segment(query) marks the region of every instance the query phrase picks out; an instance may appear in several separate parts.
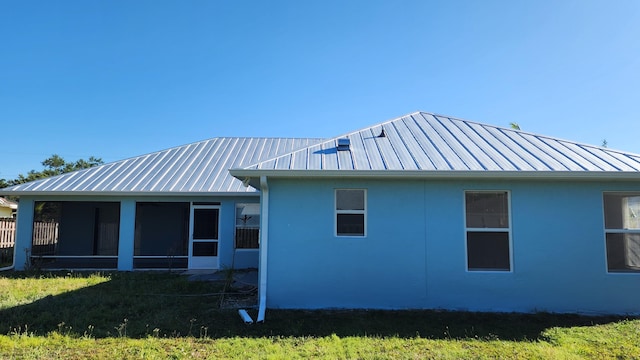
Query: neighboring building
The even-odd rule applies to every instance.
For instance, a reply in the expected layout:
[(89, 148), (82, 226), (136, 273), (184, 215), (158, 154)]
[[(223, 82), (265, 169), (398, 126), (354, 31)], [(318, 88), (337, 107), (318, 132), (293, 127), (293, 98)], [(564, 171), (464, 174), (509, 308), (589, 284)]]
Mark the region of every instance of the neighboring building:
[(18, 206), (18, 204), (12, 201), (6, 199), (2, 197), (0, 197), (0, 218), (11, 218), (15, 217)]
[[(257, 232), (260, 228), (260, 317), (264, 320), (264, 308), (432, 308), (489, 311), (532, 311), (618, 313), (640, 313), (640, 207), (640, 155), (420, 112), (334, 138), (323, 140), (280, 140), (284, 146), (230, 145), (272, 140), (216, 139), (1, 190), (0, 194), (21, 195), (17, 248), (32, 248), (31, 254), (49, 266), (83, 266), (116, 268), (122, 270), (171, 267), (186, 268), (252, 267), (258, 265)], [(34, 221), (60, 221), (60, 237), (42, 253), (32, 230)], [(16, 265), (19, 269), (27, 259), (16, 255)]]

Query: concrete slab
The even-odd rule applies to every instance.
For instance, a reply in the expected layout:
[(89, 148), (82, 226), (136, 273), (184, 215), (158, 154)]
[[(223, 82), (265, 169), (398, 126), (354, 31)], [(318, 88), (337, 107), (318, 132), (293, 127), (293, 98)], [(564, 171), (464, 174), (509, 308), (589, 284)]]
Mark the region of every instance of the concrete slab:
[(257, 288), (258, 284), (258, 270), (251, 270), (249, 271), (240, 272), (234, 274), (234, 282), (232, 283), (232, 287), (245, 287), (249, 286)]

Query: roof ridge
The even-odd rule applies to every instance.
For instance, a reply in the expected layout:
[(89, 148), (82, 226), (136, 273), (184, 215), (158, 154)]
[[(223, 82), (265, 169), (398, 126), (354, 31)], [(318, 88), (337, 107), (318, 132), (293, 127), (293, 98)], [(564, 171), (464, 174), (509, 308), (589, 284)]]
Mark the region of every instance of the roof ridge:
[(315, 146), (319, 146), (333, 142), (334, 142), (338, 139), (352, 135), (369, 129), (396, 121), (408, 116), (411, 116), (422, 112), (416, 110), (415, 112), (401, 116), (372, 125), (364, 127), (360, 129), (346, 133), (342, 134), (338, 136), (327, 138), (322, 138), (318, 139), (323, 141), (300, 148), (284, 154), (279, 155), (245, 166), (241, 167), (241, 169), (249, 169), (257, 166), (260, 164), (276, 160), (293, 154), (298, 152), (303, 151)]

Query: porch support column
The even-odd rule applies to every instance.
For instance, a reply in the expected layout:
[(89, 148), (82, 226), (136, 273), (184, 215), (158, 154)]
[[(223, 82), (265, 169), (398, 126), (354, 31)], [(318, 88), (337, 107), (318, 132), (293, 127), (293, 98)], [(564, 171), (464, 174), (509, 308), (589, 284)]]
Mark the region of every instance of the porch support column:
[(14, 247), (14, 270), (27, 270), (26, 268), (29, 263), (29, 258), (31, 251), (33, 232), (34, 206), (34, 200), (27, 198), (20, 198), (16, 221), (16, 237)]
[(135, 218), (136, 202), (132, 199), (124, 199), (121, 201), (120, 216), (119, 243), (118, 252), (118, 261), (117, 265), (119, 271), (129, 271), (133, 270), (134, 243), (135, 229)]

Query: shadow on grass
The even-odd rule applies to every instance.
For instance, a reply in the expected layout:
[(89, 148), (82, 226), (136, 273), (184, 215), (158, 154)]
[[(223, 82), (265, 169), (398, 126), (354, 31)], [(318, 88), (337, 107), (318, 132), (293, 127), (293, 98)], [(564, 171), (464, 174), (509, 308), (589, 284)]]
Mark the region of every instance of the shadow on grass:
[[(173, 273), (139, 273), (110, 273), (108, 281), (55, 295), (50, 295), (26, 304), (0, 309), (0, 334), (31, 333), (41, 336), (53, 331), (78, 336), (84, 335), (98, 338), (125, 336), (135, 338), (150, 336), (169, 337), (181, 337), (188, 336), (213, 338), (238, 337), (320, 337), (335, 334), (342, 337), (355, 336), (449, 339), (497, 339), (519, 341), (539, 340), (543, 331), (551, 327), (586, 326), (620, 321), (627, 318), (614, 316), (594, 317), (566, 314), (547, 314), (483, 313), (432, 311), (368, 311), (364, 310), (338, 311), (268, 310), (265, 324), (244, 325), (235, 310), (219, 309), (222, 283), (198, 281), (187, 281), (186, 277)], [(48, 281), (68, 277), (79, 279), (92, 277), (92, 273), (38, 273), (11, 272), (0, 274), (0, 279), (39, 279), (46, 288)], [(256, 310), (252, 309), (248, 311), (255, 320)]]
[(12, 266), (13, 262), (13, 254), (14, 248), (12, 247), (6, 247), (4, 248), (0, 248), (0, 268), (8, 267)]

